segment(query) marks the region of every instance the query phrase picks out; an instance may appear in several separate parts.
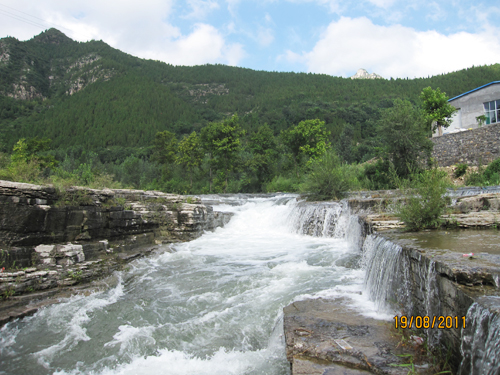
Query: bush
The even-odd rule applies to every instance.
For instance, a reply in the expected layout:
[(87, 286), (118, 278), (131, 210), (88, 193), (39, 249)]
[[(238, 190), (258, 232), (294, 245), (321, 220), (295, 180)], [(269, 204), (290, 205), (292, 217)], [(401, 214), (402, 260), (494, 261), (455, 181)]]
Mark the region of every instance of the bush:
[(468, 175), (465, 180), (465, 184), (468, 186), (477, 186), (500, 185), (500, 157), (489, 164), (486, 168), (480, 167), (477, 172), (474, 172)]
[(464, 176), (466, 173), (469, 165), (461, 163), (463, 164), (458, 164), (455, 166), (454, 177), (457, 178)]
[(378, 190), (391, 189), (395, 188), (393, 176), (395, 173), (394, 168), (388, 160), (378, 159), (376, 163), (366, 165), (364, 169), (364, 175), (368, 180), (368, 184), (367, 188), (371, 190)]
[(321, 159), (314, 162), (311, 166), (311, 170), (305, 177), (304, 183), (300, 184), (300, 191), (309, 195), (308, 199), (315, 200), (319, 200), (340, 199), (344, 197), (349, 190), (359, 187), (359, 181), (357, 177), (359, 170), (358, 166), (345, 164), (341, 163), (340, 159), (336, 153), (330, 150)]
[(500, 157), (489, 164), (485, 170), (483, 174), (485, 179), (486, 180), (494, 182), (499, 180), (500, 168)]
[(280, 175), (274, 177), (271, 182), (269, 182), (266, 186), (266, 192), (295, 192), (299, 189), (297, 189), (296, 181), (292, 178), (287, 178)]
[(16, 162), (12, 162), (5, 168), (0, 170), (0, 180), (6, 180), (18, 182), (31, 183), (41, 183), (41, 173), (42, 175), (39, 162), (35, 159), (31, 159), (33, 160), (27, 161), (21, 160)]
[(408, 231), (416, 231), (426, 228), (435, 228), (441, 226), (441, 221), (440, 217), (444, 212), (446, 208), (446, 201), (445, 197), (447, 182), (445, 178), (445, 173), (441, 172), (436, 169), (432, 169), (415, 176), (411, 182), (406, 182), (406, 186), (399, 186), (403, 190), (406, 196), (403, 203), (398, 206), (396, 213), (405, 224)]

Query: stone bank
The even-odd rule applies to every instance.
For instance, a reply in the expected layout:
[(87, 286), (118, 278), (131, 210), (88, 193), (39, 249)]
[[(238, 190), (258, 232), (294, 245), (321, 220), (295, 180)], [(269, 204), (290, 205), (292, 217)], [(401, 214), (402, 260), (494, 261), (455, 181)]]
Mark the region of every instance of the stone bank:
[[(203, 205), (197, 198), (159, 192), (122, 189), (91, 189), (74, 187), (59, 191), (53, 187), (0, 181), (0, 271), (0, 295), (10, 303), (0, 301), (0, 324), (24, 313), (17, 310), (13, 313), (9, 307), (13, 303), (23, 301), (27, 303), (31, 299), (21, 296), (26, 294), (35, 296), (34, 292), (46, 291), (55, 288), (68, 287), (108, 275), (128, 261), (157, 250), (160, 244), (191, 240), (201, 235), (204, 230), (212, 230), (228, 222), (231, 214), (216, 212), (210, 207)], [(39, 292), (37, 298), (43, 297)]]
[[(383, 212), (397, 196), (394, 192), (376, 193), (349, 199), (350, 213), (359, 216), (363, 239), (357, 246), (366, 270), (364, 293), (380, 307), (390, 307), (400, 315), (418, 317), (437, 318), (433, 328), (424, 329), (421, 322), (415, 334), (426, 339), (427, 344), (444, 358), (448, 357), (454, 372), (461, 375), (472, 374), (499, 374), (500, 368), (500, 245), (496, 228), (500, 218), (498, 194), (483, 194), (458, 198), (453, 206), (453, 213), (443, 217), (454, 229), (447, 229), (440, 232), (406, 233), (393, 230), (403, 225), (395, 216)], [(401, 336), (395, 328), (395, 321), (375, 320), (362, 316), (341, 298), (331, 299), (314, 299), (296, 302), (284, 308), (284, 322), (287, 356), (292, 368), (292, 374), (408, 374), (408, 368), (396, 366), (402, 364), (400, 354), (414, 354), (423, 348), (414, 343), (417, 350), (407, 347), (402, 351)], [(432, 363), (416, 363), (415, 372), (421, 374), (433, 374)], [(474, 257), (463, 257), (464, 253), (472, 253)], [(309, 203), (316, 206), (322, 203)], [(489, 242), (484, 239), (489, 236)]]

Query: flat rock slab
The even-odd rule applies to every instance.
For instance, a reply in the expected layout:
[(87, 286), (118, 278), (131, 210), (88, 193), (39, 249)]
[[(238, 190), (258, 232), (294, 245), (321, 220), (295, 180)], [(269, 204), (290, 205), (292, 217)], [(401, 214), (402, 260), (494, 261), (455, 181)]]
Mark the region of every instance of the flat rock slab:
[(396, 355), (405, 353), (398, 346), (400, 339), (392, 328), (393, 323), (363, 316), (350, 306), (348, 298), (339, 298), (334, 300), (312, 299), (295, 302), (284, 308), (284, 327), (287, 358), (292, 365), (292, 375), (317, 374), (325, 375), (344, 374), (348, 375), (373, 373), (378, 374), (407, 375), (410, 368), (393, 366), (404, 363), (402, 359)]

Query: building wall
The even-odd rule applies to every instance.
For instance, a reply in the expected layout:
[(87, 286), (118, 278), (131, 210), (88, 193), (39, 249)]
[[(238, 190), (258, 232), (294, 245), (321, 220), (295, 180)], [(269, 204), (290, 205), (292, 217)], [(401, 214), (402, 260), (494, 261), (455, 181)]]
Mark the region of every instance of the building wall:
[(433, 155), (439, 166), (449, 166), (461, 163), (465, 163), (470, 165), (487, 164), (500, 156), (500, 123), (485, 125), (480, 128), (470, 130), (456, 133), (446, 134), (440, 137), (431, 138), (434, 143)]
[(483, 103), (500, 99), (500, 84), (496, 83), (451, 101), (449, 103), (458, 109), (459, 109), (459, 114), (453, 118), (453, 123), (449, 128), (445, 130), (445, 133), (449, 133), (453, 130), (463, 129), (478, 128), (476, 117), (484, 114), (484, 110)]

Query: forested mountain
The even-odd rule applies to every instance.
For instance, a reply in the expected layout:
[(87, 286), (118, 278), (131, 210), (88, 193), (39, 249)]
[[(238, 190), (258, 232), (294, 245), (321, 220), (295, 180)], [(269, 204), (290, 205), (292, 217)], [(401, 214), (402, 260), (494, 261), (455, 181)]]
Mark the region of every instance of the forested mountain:
[(370, 159), (377, 144), (376, 124), (381, 109), (392, 106), (393, 99), (402, 98), (418, 103), (421, 90), (426, 87), (439, 88), (451, 97), (500, 78), (500, 65), (476, 67), (444, 75), (415, 79), (395, 79), (355, 80), (319, 74), (266, 72), (221, 65), (187, 66), (174, 66), (161, 62), (136, 58), (111, 47), (102, 41), (75, 42), (56, 29), (50, 29), (23, 43), (12, 37), (0, 39), (0, 151), (10, 153), (14, 144), (21, 138), (40, 137), (50, 138), (57, 158), (64, 159), (65, 154), (93, 150), (102, 158), (107, 155), (108, 161), (123, 162), (125, 155), (136, 155), (141, 158), (146, 157), (157, 133), (167, 130), (175, 134), (178, 140), (194, 131), (198, 132), (212, 122), (227, 119), (236, 114), (246, 135), (243, 143), (248, 143), (262, 125), (267, 124), (275, 136), (304, 120), (317, 119), (324, 121), (329, 132), (329, 141), (346, 162), (358, 162)]
[(54, 147), (64, 147), (80, 144), (93, 149), (114, 146), (149, 146), (156, 132), (166, 130), (182, 135), (198, 129), (210, 122), (238, 113), (244, 128), (251, 132), (266, 122), (275, 133), (305, 119), (319, 118), (325, 121), (334, 138), (340, 136), (346, 122), (354, 126), (355, 137), (364, 138), (364, 126), (377, 108), (389, 106), (394, 98), (405, 98), (416, 101), (424, 86), (439, 87), (451, 97), (494, 80), (500, 80), (500, 65), (478, 67), (444, 75), (424, 79), (354, 80), (319, 74), (266, 72), (220, 65), (209, 65), (190, 67), (174, 66), (157, 61), (139, 59), (112, 48), (100, 40), (83, 43), (73, 41), (57, 30), (51, 29), (24, 43), (9, 37), (0, 40), (0, 126), (4, 138), (3, 147), (7, 152), (19, 138), (36, 135), (52, 138)]

